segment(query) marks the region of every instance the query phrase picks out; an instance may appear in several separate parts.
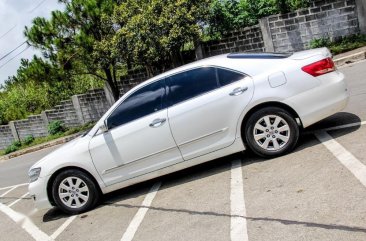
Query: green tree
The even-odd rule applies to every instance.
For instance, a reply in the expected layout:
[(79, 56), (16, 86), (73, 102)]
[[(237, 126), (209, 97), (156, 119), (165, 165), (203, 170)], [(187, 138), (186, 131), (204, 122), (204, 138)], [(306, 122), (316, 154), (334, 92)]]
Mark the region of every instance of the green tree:
[(143, 0), (141, 1), (127, 0), (117, 6), (114, 15), (114, 21), (118, 27), (118, 31), (114, 40), (114, 45), (118, 53), (127, 52), (131, 60), (137, 65), (144, 65), (150, 75), (162, 71), (166, 68), (174, 67), (182, 63), (181, 52), (184, 45), (189, 42), (197, 43), (201, 37), (203, 24), (208, 16), (208, 7), (211, 0), (199, 0), (195, 1), (183, 0)]
[(208, 34), (214, 37), (214, 38), (233, 30), (257, 24), (259, 19), (273, 14), (284, 13), (308, 6), (312, 0), (212, 0), (210, 8), (210, 12), (207, 29)]
[(109, 19), (113, 12), (116, 2), (112, 0), (58, 0), (65, 5), (64, 11), (53, 11), (50, 21), (40, 17), (35, 18), (30, 28), (26, 27), (25, 34), (30, 44), (41, 50), (44, 56), (59, 65), (63, 70), (71, 75), (92, 75), (106, 82), (110, 89), (116, 101), (119, 97), (119, 92), (117, 82), (118, 61), (122, 60), (109, 48), (105, 48), (106, 44), (109, 44), (115, 33), (115, 28)]

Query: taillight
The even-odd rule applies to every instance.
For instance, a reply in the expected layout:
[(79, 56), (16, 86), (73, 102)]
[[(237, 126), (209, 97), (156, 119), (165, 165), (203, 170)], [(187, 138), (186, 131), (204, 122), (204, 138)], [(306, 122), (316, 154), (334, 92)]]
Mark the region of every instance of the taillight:
[(302, 70), (307, 73), (315, 77), (318, 76), (331, 72), (335, 71), (336, 69), (334, 63), (331, 58), (327, 58), (322, 60), (321, 60), (306, 66), (302, 67)]

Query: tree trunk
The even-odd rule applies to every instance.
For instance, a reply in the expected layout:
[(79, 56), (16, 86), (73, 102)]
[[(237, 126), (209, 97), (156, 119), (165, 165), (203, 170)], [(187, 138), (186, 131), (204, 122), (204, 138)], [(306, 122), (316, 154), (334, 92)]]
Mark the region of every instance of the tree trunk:
[(118, 86), (116, 80), (113, 79), (113, 76), (111, 72), (110, 68), (104, 68), (104, 71), (106, 75), (107, 79), (107, 83), (109, 86), (113, 96), (113, 97), (116, 102), (119, 98), (119, 91)]

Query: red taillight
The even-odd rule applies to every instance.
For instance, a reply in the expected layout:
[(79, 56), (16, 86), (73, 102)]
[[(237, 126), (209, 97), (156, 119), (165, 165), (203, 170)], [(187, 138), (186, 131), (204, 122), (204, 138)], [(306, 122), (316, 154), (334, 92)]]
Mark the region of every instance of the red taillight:
[(328, 58), (321, 60), (306, 66), (302, 67), (302, 70), (307, 73), (315, 77), (318, 76), (331, 72), (335, 71), (336, 68), (335, 67), (334, 63), (331, 58)]

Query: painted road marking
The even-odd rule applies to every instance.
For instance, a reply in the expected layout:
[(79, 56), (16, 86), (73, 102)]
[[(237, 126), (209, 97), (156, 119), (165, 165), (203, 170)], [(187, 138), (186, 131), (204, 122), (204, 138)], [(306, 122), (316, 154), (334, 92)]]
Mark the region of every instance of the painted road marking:
[(233, 160), (231, 170), (231, 192), (230, 196), (231, 206), (231, 224), (230, 233), (231, 241), (248, 241), (247, 225), (246, 216), (246, 212), (244, 194), (243, 181), (241, 164), (241, 160)]
[(18, 187), (17, 186), (10, 188), (10, 189), (3, 193), (0, 197), (4, 197), (5, 196), (12, 191)]
[(147, 212), (161, 185), (161, 182), (157, 182), (159, 183), (154, 184), (147, 195), (146, 196), (142, 203), (142, 204), (137, 213), (136, 213), (122, 237), (121, 241), (131, 241), (133, 238), (137, 230), (144, 218)]
[(52, 235), (51, 236), (52, 239), (56, 239), (74, 220), (77, 216), (78, 215), (76, 215), (69, 217)]
[(24, 186), (30, 184), (28, 183), (22, 183), (24, 184), (19, 184), (6, 187), (4, 187), (0, 188), (0, 190), (11, 189), (9, 188)]
[(330, 136), (327, 132), (323, 131), (320, 131), (315, 133), (315, 135), (330, 152), (349, 170), (366, 188), (366, 166), (362, 163), (355, 157), (349, 152), (340, 144)]
[(14, 205), (23, 199), (28, 195), (30, 194), (28, 192), (26, 193), (18, 199), (9, 204), (8, 207), (10, 207)]
[(7, 215), (10, 218), (16, 223), (21, 223), (21, 227), (30, 235), (37, 241), (48, 241), (53, 240), (52, 238), (42, 231), (27, 217), (22, 214), (15, 211), (5, 205), (0, 203), (0, 211)]

